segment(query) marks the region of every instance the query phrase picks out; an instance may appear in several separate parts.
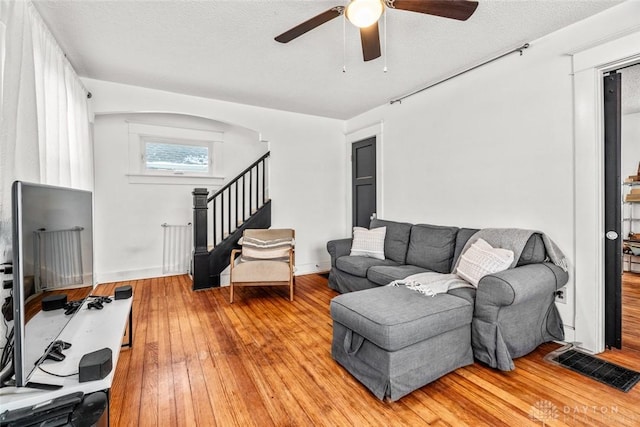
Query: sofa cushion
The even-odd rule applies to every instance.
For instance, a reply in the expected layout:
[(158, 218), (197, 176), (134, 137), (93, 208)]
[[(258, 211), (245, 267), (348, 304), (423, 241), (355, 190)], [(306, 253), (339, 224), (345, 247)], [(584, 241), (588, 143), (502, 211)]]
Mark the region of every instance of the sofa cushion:
[(406, 258), (412, 224), (377, 219), (373, 219), (370, 224), (370, 228), (386, 227), (385, 248), (385, 258), (390, 259), (404, 265)]
[(443, 333), (471, 323), (474, 307), (465, 299), (446, 294), (439, 294), (434, 297), (426, 296), (402, 286), (398, 287), (381, 286), (382, 287), (340, 295), (332, 299), (330, 306), (332, 319), (338, 322), (387, 351), (395, 351)]
[(424, 268), (441, 273), (449, 273), (451, 269), (458, 229), (457, 227), (451, 227), (420, 224), (412, 226), (406, 263)]
[(395, 280), (403, 279), (411, 275), (421, 273), (428, 272), (429, 270), (417, 266), (409, 265), (400, 265), (398, 266), (372, 266), (367, 272), (367, 277), (370, 281), (379, 285), (386, 285)]
[(355, 256), (342, 256), (336, 260), (336, 267), (342, 271), (358, 277), (367, 277), (367, 271), (371, 266), (394, 265), (399, 265), (395, 261), (389, 260), (381, 260), (369, 257)]
[(545, 247), (541, 235), (535, 232), (529, 239), (526, 244), (524, 248), (518, 261), (516, 266), (520, 266), (525, 265), (544, 262), (546, 254)]

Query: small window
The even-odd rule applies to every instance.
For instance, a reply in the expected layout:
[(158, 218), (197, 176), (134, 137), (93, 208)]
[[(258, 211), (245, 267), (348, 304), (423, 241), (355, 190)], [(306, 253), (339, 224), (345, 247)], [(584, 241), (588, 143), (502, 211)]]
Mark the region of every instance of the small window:
[(221, 173), (224, 137), (224, 131), (206, 130), (141, 123), (128, 122), (129, 134), (128, 179), (131, 184), (168, 184), (195, 185), (199, 186), (208, 185), (215, 186), (225, 181)]
[(211, 144), (203, 142), (189, 141), (174, 141), (162, 140), (154, 138), (143, 138), (143, 169), (150, 173), (156, 173), (161, 172), (176, 174), (203, 174), (208, 175), (212, 173), (210, 167), (212, 163), (211, 154)]

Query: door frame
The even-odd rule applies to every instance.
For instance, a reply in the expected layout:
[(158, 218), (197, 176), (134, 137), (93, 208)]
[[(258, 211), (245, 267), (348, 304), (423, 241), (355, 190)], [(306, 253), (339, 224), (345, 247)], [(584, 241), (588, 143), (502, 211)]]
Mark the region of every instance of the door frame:
[[(622, 227), (622, 178), (621, 173), (622, 125), (621, 121), (622, 117), (621, 105), (622, 99), (622, 74), (613, 71), (603, 76), (604, 146), (604, 193), (605, 203), (604, 207), (605, 237), (604, 243), (605, 309), (604, 315), (605, 325), (605, 346), (610, 349), (614, 347), (620, 349), (622, 345), (622, 309), (621, 305), (622, 267), (622, 240), (624, 239)], [(611, 240), (607, 235), (611, 230), (618, 235)]]
[(603, 77), (605, 73), (640, 61), (640, 32), (636, 32), (573, 54), (574, 94), (574, 122), (575, 128), (574, 151), (574, 200), (575, 296), (574, 315), (575, 335), (573, 341), (579, 342), (581, 347), (596, 354), (605, 350), (604, 319), (604, 157)]
[(383, 201), (384, 189), (384, 182), (382, 178), (382, 173), (384, 162), (383, 153), (383, 121), (374, 124), (365, 126), (349, 132), (345, 133), (345, 176), (346, 192), (345, 231), (345, 235), (351, 235), (353, 226), (352, 213), (353, 206), (352, 185), (352, 163), (351, 159), (353, 143), (372, 137), (376, 137), (376, 213), (378, 218), (384, 218), (384, 205)]

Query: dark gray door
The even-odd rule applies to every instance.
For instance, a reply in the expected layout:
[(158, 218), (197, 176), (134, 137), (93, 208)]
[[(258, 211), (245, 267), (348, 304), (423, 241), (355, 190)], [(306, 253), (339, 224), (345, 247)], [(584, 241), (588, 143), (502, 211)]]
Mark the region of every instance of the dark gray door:
[(605, 183), (604, 187), (605, 195), (605, 335), (605, 345), (610, 348), (612, 347), (621, 348), (621, 331), (622, 327), (621, 312), (622, 249), (621, 200), (621, 74), (613, 72), (604, 77), (604, 131)]
[(352, 196), (353, 226), (369, 227), (371, 217), (376, 211), (376, 138), (372, 137), (367, 139), (353, 143), (352, 146)]

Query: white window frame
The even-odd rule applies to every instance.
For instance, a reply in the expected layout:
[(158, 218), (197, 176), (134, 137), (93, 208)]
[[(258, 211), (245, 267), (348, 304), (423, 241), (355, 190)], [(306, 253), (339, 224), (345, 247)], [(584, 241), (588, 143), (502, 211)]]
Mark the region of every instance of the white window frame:
[[(129, 134), (129, 164), (127, 176), (131, 184), (174, 184), (218, 186), (224, 184), (224, 176), (222, 168), (222, 145), (224, 141), (224, 132), (220, 131), (193, 129), (132, 122), (128, 122)], [(147, 169), (145, 156), (146, 143), (153, 141), (183, 145), (194, 145), (207, 146), (209, 150), (209, 167), (206, 173), (199, 172)]]

